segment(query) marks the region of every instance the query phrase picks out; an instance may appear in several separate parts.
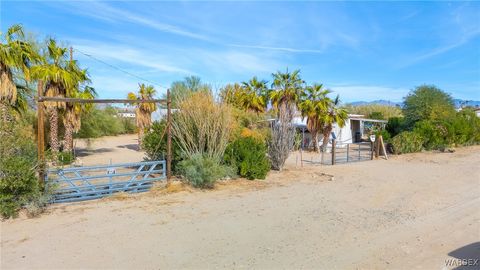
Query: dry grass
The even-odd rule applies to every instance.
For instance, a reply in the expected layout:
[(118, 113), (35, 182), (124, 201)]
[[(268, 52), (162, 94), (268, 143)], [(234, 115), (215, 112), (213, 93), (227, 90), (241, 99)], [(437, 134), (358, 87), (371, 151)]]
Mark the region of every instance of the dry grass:
[(183, 182), (178, 180), (170, 182), (170, 185), (166, 185), (163, 183), (157, 183), (150, 189), (149, 194), (154, 196), (161, 195), (176, 193), (183, 192), (193, 192), (194, 188)]
[(191, 157), (196, 154), (200, 154), (220, 160), (226, 148), (231, 131), (233, 119), (230, 107), (225, 104), (220, 104), (216, 103), (211, 93), (198, 92), (181, 101), (179, 105), (178, 110), (173, 116), (172, 127), (172, 132), (179, 147), (183, 155), (187, 157)]

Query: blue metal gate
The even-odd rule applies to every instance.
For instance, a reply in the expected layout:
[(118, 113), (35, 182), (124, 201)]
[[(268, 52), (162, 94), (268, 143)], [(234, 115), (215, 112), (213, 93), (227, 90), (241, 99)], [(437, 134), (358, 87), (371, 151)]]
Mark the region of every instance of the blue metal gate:
[(104, 197), (116, 192), (139, 192), (146, 191), (152, 186), (155, 181), (166, 180), (166, 163), (163, 159), (162, 161), (151, 161), (134, 163), (116, 164), (98, 166), (82, 167), (74, 167), (54, 169), (50, 169), (47, 174), (46, 179), (47, 187), (53, 189), (53, 195), (52, 202), (68, 202), (88, 200)]

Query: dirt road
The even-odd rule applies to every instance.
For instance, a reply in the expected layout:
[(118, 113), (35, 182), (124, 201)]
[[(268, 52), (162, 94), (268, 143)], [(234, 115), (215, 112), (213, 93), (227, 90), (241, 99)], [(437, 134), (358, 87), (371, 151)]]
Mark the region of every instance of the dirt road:
[[(214, 268), (265, 269), (452, 269), (444, 263), (449, 259), (464, 258), (480, 259), (480, 226), (480, 147), (460, 148), (454, 153), (423, 153), (345, 165), (296, 167), (292, 165), (282, 173), (272, 172), (265, 182), (240, 181), (235, 184), (220, 185), (218, 190), (185, 192), (157, 195), (151, 194), (68, 205), (57, 205), (40, 218), (11, 220), (1, 223), (1, 269), (28, 268), (49, 269), (90, 268), (171, 269), (210, 269)], [(320, 173), (333, 174), (333, 179)]]

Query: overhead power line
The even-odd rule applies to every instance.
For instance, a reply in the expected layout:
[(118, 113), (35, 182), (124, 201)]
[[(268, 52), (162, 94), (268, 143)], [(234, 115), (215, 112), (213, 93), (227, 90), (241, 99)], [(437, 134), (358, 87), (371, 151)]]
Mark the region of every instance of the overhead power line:
[(150, 80), (144, 78), (128, 71), (122, 69), (116, 66), (106, 62), (91, 55), (87, 53), (83, 52), (78, 49), (74, 48), (73, 50), (74, 50), (94, 60), (99, 62), (116, 70), (138, 79), (149, 83), (163, 88), (168, 89), (168, 87), (166, 87), (160, 84), (161, 83), (154, 82)]

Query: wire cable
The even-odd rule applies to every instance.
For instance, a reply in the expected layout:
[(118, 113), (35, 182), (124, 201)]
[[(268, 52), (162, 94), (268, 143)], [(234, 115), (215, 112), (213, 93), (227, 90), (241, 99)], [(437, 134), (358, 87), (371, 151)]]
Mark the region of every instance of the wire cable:
[(160, 84), (161, 83), (154, 82), (150, 80), (144, 78), (130, 72), (122, 69), (118, 67), (104, 61), (95, 57), (90, 54), (80, 51), (79, 49), (73, 48), (73, 50), (82, 54), (94, 60), (99, 62), (116, 70), (138, 79), (163, 88), (168, 89), (168, 87), (166, 87)]

